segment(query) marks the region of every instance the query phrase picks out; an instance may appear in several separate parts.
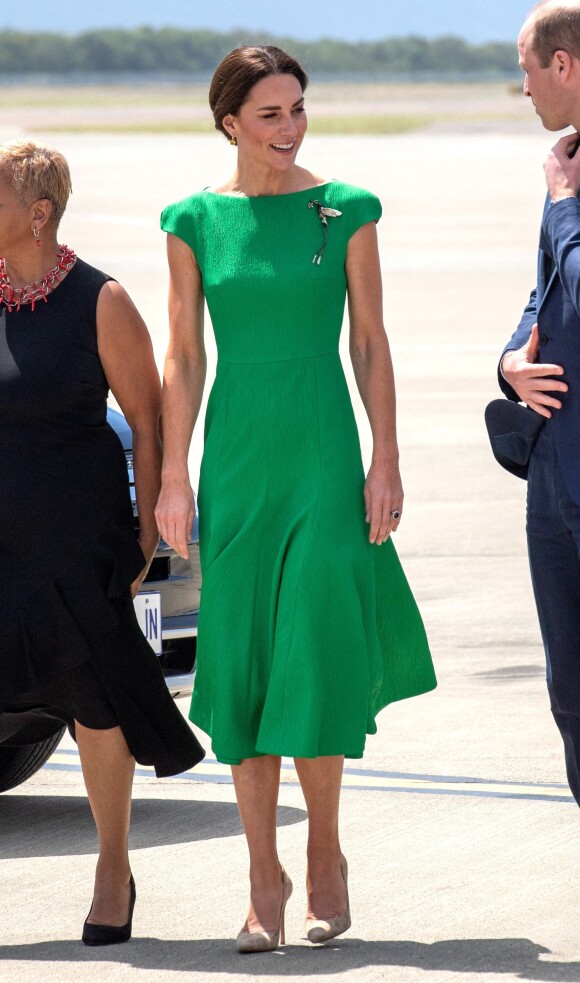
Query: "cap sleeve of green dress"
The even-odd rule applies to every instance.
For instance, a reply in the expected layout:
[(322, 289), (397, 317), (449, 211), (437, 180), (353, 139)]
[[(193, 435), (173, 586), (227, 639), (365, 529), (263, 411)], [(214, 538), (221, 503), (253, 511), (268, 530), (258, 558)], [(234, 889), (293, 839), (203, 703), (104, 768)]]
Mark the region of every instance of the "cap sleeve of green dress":
[(346, 235), (348, 239), (363, 225), (372, 222), (378, 222), (382, 214), (382, 204), (376, 195), (362, 188), (337, 182), (329, 185), (329, 193), (336, 198), (336, 206), (342, 213)]
[(203, 193), (198, 193), (165, 207), (161, 214), (160, 224), (163, 231), (175, 235), (187, 244), (192, 250), (197, 260), (201, 259), (204, 238), (203, 231), (203, 215), (204, 211), (202, 201)]

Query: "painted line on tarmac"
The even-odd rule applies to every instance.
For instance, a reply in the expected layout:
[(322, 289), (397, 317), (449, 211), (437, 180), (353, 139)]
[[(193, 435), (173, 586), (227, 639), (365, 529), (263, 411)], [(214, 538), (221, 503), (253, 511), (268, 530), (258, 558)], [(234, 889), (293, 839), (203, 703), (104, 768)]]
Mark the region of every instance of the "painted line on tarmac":
[[(347, 767), (344, 771), (342, 787), (344, 791), (371, 791), (501, 798), (574, 803), (572, 795), (565, 784), (522, 783), (480, 780), (468, 777), (425, 775), (357, 769)], [(226, 784), (232, 784), (230, 767), (207, 757), (190, 772), (175, 776), (174, 780)], [(57, 749), (44, 768), (48, 770), (80, 772), (79, 752), (74, 749)], [(290, 786), (298, 784), (298, 777), (292, 763), (283, 760), (281, 785)], [(135, 774), (140, 777), (156, 778), (152, 768), (138, 767)]]

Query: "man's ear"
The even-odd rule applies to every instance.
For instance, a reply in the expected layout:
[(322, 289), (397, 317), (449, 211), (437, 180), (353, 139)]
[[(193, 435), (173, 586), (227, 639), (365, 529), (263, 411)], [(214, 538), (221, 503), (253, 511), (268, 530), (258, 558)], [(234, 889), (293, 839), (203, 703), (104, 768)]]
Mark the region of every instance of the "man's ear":
[(556, 67), (559, 76), (561, 80), (565, 80), (569, 76), (573, 59), (567, 51), (563, 50), (557, 50), (554, 54), (552, 64)]

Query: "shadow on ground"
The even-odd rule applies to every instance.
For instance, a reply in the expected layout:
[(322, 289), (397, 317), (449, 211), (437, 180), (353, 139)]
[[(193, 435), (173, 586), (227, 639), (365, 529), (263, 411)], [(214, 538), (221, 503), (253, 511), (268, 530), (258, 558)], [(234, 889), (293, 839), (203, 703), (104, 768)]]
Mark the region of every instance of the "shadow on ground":
[[(0, 796), (0, 859), (92, 854), (97, 852), (97, 838), (88, 803), (84, 797), (44, 796), (36, 798), (31, 796)], [(134, 799), (130, 848), (134, 850), (166, 845), (241, 835), (243, 831), (236, 804), (223, 802), (164, 799)], [(278, 807), (278, 826), (287, 826), (306, 820), (306, 810), (290, 807)]]
[(46, 943), (0, 946), (0, 963), (7, 960), (58, 963), (83, 963), (106, 962), (136, 969), (209, 974), (235, 974), (236, 979), (275, 976), (304, 976), (342, 974), (365, 967), (407, 967), (430, 971), (464, 974), (509, 974), (517, 979), (566, 983), (577, 983), (580, 979), (580, 962), (568, 963), (542, 961), (539, 956), (550, 952), (544, 947), (525, 938), (451, 940), (428, 944), (413, 941), (371, 942), (348, 938), (327, 946), (289, 945), (274, 953), (240, 956), (234, 950), (232, 940), (210, 939), (199, 941), (163, 941), (150, 938), (135, 938), (127, 945), (99, 951), (84, 949), (80, 942), (58, 941)]

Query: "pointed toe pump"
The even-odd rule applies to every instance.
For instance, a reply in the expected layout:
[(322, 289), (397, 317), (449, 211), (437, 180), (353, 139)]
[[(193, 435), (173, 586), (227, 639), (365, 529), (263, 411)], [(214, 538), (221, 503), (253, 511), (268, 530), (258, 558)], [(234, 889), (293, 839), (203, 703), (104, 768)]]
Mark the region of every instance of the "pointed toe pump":
[(273, 931), (250, 932), (241, 930), (236, 939), (236, 950), (241, 953), (252, 953), (272, 951), (285, 944), (285, 910), (286, 904), (292, 893), (293, 886), (283, 867), (281, 872), (283, 892), (277, 930)]
[(92, 946), (98, 946), (116, 944), (127, 942), (131, 938), (133, 913), (136, 899), (136, 893), (135, 882), (131, 874), (130, 883), (130, 894), (129, 915), (127, 923), (122, 926), (114, 926), (90, 923), (87, 919), (91, 916), (92, 906), (83, 927), (82, 941), (85, 945)]
[(346, 858), (341, 855), (340, 868), (346, 891), (346, 908), (345, 912), (326, 920), (309, 918), (306, 919), (305, 927), (306, 935), (309, 941), (313, 943), (323, 943), (344, 933), (351, 925), (351, 920), (348, 887), (348, 868)]

